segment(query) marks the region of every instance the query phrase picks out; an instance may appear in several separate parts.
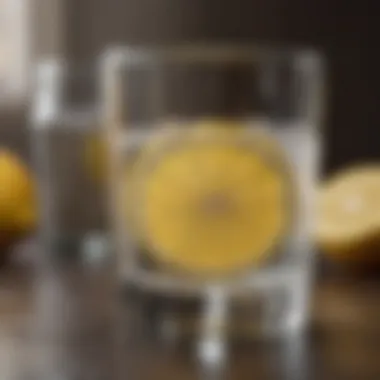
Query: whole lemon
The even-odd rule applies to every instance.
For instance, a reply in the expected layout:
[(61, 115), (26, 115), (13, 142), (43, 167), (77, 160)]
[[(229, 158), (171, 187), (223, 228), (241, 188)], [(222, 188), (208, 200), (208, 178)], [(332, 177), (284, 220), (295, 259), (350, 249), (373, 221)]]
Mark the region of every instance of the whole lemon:
[(31, 174), (23, 162), (16, 155), (6, 148), (0, 148), (0, 249), (4, 249), (19, 237), (31, 231), (36, 226), (37, 212), (37, 204), (35, 194), (35, 186)]

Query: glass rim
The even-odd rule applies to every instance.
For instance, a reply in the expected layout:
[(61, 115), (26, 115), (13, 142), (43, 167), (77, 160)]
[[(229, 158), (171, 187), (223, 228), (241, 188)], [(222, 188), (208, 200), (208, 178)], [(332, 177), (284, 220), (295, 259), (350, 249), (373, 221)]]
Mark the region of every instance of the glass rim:
[(322, 53), (318, 50), (311, 48), (307, 48), (287, 46), (281, 46), (250, 43), (246, 44), (218, 43), (180, 43), (182, 44), (158, 45), (122, 45), (109, 47), (101, 56), (101, 63), (119, 66), (126, 66), (158, 62), (166, 64), (171, 63), (184, 63), (188, 64), (193, 63), (199, 64), (238, 63), (243, 63), (267, 61), (272, 62), (278, 61), (294, 63), (307, 62), (317, 68), (324, 62)]

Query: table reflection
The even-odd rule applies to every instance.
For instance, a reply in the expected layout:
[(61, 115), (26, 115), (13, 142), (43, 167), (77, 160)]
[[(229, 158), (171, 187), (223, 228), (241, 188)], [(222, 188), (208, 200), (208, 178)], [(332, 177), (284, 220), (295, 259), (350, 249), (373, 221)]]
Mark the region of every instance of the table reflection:
[[(340, 378), (380, 378), (380, 367), (378, 359), (380, 330), (377, 323), (380, 312), (376, 284), (369, 286), (351, 286), (350, 282), (321, 284), (316, 292), (317, 308), (310, 331), (305, 335), (287, 335), (281, 339), (263, 340), (228, 341), (226, 358), (215, 365), (205, 366), (194, 354), (195, 341), (184, 341), (173, 339), (166, 340), (160, 335), (154, 334), (152, 310), (143, 315), (137, 305), (136, 299), (126, 297), (116, 281), (112, 262), (95, 265), (73, 258), (68, 261), (53, 262), (37, 265), (33, 271), (8, 271), (0, 277), (0, 368), (1, 379), (12, 380), (50, 380), (59, 379), (88, 380), (137, 379), (141, 380), (196, 379), (226, 380), (235, 379), (286, 380)], [(344, 310), (356, 310), (356, 315), (362, 317), (351, 319), (352, 313), (345, 315)]]

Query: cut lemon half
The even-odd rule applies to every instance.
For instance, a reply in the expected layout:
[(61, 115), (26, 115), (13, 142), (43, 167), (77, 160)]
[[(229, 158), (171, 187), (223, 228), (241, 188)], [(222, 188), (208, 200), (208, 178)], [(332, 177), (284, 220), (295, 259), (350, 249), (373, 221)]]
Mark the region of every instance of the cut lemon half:
[(380, 165), (369, 165), (348, 169), (338, 174), (322, 185), (319, 194), (317, 210), (316, 240), (326, 254), (334, 259), (352, 262), (380, 261), (380, 255), (376, 254), (380, 246)]
[(272, 140), (271, 146), (277, 145), (276, 152), (282, 152), (281, 147), (274, 143), (271, 138), (262, 139), (262, 133), (255, 133), (242, 128), (229, 133), (224, 130), (214, 129), (191, 128), (176, 130), (158, 135), (159, 145), (154, 137), (140, 155), (135, 168), (134, 176), (136, 185), (135, 190), (139, 230), (142, 238), (156, 262), (197, 274), (224, 274), (259, 264), (269, 257), (274, 247), (284, 236), (291, 220), (291, 201), (292, 187), (287, 162), (283, 154), (273, 155), (263, 142)]

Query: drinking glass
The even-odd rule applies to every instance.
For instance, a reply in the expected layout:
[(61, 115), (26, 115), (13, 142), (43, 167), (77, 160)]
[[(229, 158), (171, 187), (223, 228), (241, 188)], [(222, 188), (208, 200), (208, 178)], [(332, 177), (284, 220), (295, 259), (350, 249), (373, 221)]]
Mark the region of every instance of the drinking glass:
[(197, 338), (198, 354), (211, 361), (225, 354), (226, 341), (236, 335), (253, 337), (301, 331), (307, 324), (314, 261), (312, 240), (314, 191), (319, 169), (321, 147), (322, 61), (316, 52), (250, 46), (182, 45), (166, 47), (121, 47), (110, 49), (102, 56), (101, 71), (102, 95), (100, 111), (108, 152), (111, 221), (118, 262), (118, 277), (140, 294), (142, 308), (152, 319), (156, 318), (163, 337), (169, 338), (191, 330)]
[(105, 180), (97, 177), (97, 143), (99, 131), (99, 116), (97, 67), (79, 66), (55, 57), (48, 57), (39, 62), (36, 66), (30, 124), (33, 159), (38, 182), (40, 213), (40, 234), (48, 255), (55, 253), (69, 254), (82, 252), (82, 249), (89, 249), (99, 255), (105, 246), (106, 222), (106, 214), (104, 187)]

